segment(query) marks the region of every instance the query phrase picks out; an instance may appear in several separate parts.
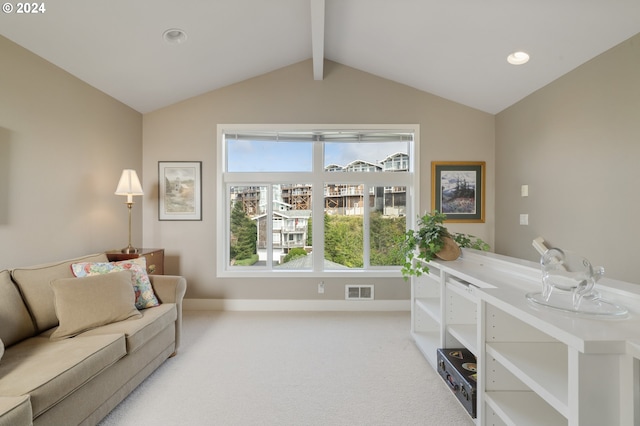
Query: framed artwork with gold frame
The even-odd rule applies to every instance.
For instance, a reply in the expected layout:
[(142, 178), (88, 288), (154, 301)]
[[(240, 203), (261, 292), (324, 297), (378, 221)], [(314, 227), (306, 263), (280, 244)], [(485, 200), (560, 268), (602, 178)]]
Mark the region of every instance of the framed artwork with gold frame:
[(447, 222), (485, 222), (485, 162), (471, 161), (433, 161), (431, 173), (432, 187), (431, 194), (432, 198), (431, 203), (432, 210), (436, 210), (447, 215)]

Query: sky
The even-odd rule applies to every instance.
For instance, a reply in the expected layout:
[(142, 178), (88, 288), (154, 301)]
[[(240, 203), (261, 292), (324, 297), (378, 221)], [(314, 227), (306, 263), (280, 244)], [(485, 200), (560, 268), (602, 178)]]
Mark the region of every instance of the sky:
[(471, 187), (475, 189), (476, 182), (477, 176), (476, 171), (448, 171), (446, 172), (442, 172), (441, 177), (441, 185), (444, 190), (449, 190), (455, 188), (459, 180), (466, 180), (467, 184)]
[[(279, 141), (265, 142), (228, 140), (228, 170), (234, 172), (253, 171), (278, 171), (287, 172), (312, 171), (312, 160), (313, 142), (287, 142)], [(407, 142), (387, 142), (383, 143), (363, 142), (355, 143), (341, 142), (325, 143), (325, 160), (324, 165), (335, 164), (344, 166), (355, 160), (361, 160), (376, 163), (397, 152), (407, 152)]]

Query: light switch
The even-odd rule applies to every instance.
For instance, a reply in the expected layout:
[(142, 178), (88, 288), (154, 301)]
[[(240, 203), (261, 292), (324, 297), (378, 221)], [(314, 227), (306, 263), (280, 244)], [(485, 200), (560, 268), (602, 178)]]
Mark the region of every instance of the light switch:
[(528, 197), (528, 185), (521, 185), (521, 196), (524, 197)]
[(528, 225), (528, 214), (520, 214), (520, 225)]

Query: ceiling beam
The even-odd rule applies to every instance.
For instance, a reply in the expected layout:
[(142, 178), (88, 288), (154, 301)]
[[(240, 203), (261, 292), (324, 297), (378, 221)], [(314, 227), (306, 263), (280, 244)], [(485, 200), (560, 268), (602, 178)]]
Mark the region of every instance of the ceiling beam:
[(310, 0), (311, 4), (311, 20), (312, 42), (312, 50), (313, 64), (314, 80), (323, 80), (324, 49), (325, 13), (325, 0)]

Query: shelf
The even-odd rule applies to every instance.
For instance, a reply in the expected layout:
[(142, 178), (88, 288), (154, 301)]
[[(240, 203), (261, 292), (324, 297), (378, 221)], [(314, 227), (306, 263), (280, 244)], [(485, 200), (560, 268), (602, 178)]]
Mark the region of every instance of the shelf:
[(437, 370), (437, 349), (440, 345), (440, 336), (439, 332), (413, 332), (412, 335), (417, 346), (424, 356), (432, 366), (433, 368)]
[(633, 341), (629, 340), (631, 341), (627, 341), (627, 353), (633, 357), (637, 359), (640, 359), (640, 343), (637, 341)]
[(441, 320), (441, 316), (440, 299), (435, 297), (428, 298), (416, 298), (415, 301), (417, 307), (427, 313), (439, 323)]
[(498, 392), (494, 391), (489, 391), (484, 394), (486, 404), (498, 414), (503, 422), (507, 425), (514, 426), (537, 426), (541, 425), (550, 426), (567, 426), (568, 420), (551, 407), (543, 400), (533, 392), (528, 391), (508, 392), (502, 391)]
[(474, 298), (472, 294), (454, 287), (449, 284), (447, 284), (445, 292), (444, 305), (444, 320), (446, 324), (477, 324), (477, 299)]
[(478, 356), (477, 339), (477, 326), (474, 324), (448, 324), (446, 329), (448, 333), (456, 339), (465, 347), (475, 355)]
[[(432, 265), (429, 272), (425, 274), (425, 276), (437, 282), (439, 282), (440, 278), (440, 270), (435, 268)], [(438, 272), (434, 272), (434, 270), (436, 271)]]
[[(423, 276), (412, 278), (412, 298), (415, 300), (423, 300), (427, 299), (440, 300), (441, 292), (439, 279), (436, 280), (432, 277), (423, 275)], [(426, 305), (431, 305), (428, 301)], [(440, 310), (438, 301), (438, 311)]]
[(537, 393), (561, 414), (568, 416), (568, 354), (566, 345), (552, 342), (536, 342), (532, 343), (487, 343), (486, 348), (487, 355), (492, 356), (527, 386)]
[(475, 286), (456, 280), (452, 277), (448, 276), (446, 282), (447, 290), (455, 293), (461, 296), (471, 302), (475, 304), (477, 300), (477, 298), (475, 294), (476, 288)]
[[(431, 262), (426, 262), (429, 268), (429, 270), (426, 275), (432, 276), (436, 279), (439, 279), (441, 272), (441, 266), (438, 264), (434, 262), (430, 261)], [(418, 261), (422, 263), (425, 263), (423, 260), (419, 259), (415, 260)]]

